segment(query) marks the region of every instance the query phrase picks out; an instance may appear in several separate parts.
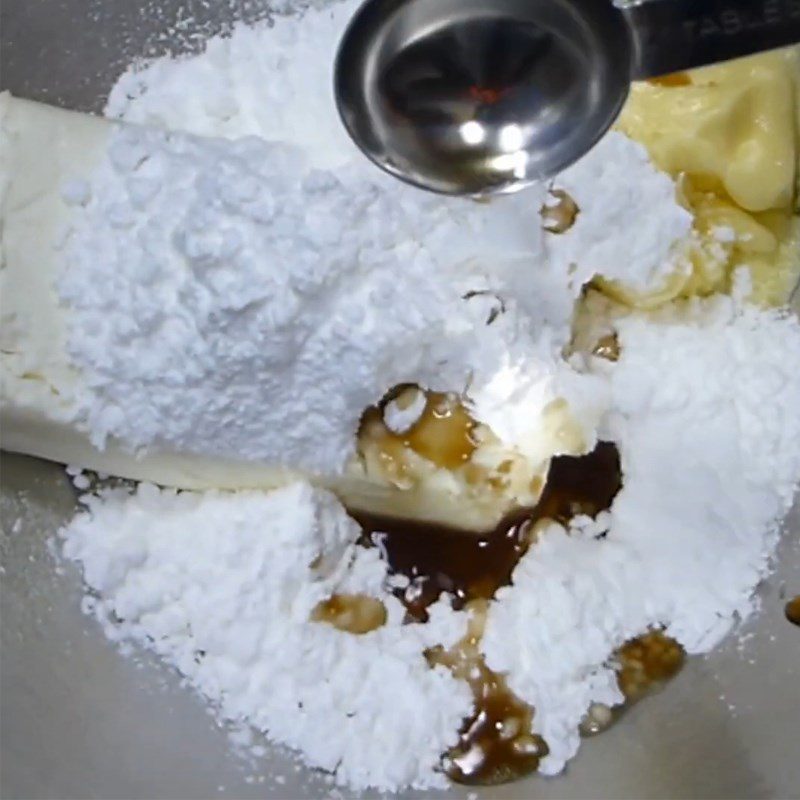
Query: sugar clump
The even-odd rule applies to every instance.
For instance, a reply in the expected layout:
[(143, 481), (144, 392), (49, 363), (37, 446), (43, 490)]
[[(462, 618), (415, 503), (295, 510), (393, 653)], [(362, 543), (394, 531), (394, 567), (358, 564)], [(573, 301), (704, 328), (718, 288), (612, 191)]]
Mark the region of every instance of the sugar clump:
[[(81, 561), (86, 582), (101, 596), (87, 606), (115, 642), (131, 641), (152, 650), (177, 670), (229, 721), (247, 723), (300, 752), (306, 764), (331, 772), (339, 783), (387, 790), (406, 785), (423, 789), (447, 785), (436, 769), (441, 753), (456, 740), (458, 727), (471, 708), (471, 693), (444, 669), (428, 667), (423, 649), (441, 642), (449, 644), (463, 634), (463, 622), (456, 613), (439, 603), (427, 625), (404, 626), (401, 602), (382, 590), (385, 568), (374, 552), (355, 547), (358, 528), (332, 496), (300, 482), (270, 493), (177, 493), (142, 483), (133, 495), (120, 488), (85, 498), (88, 508), (61, 531), (66, 556)], [(380, 597), (388, 609), (386, 625), (358, 637), (308, 619), (315, 605), (340, 591)]]
[[(550, 747), (540, 770), (558, 773), (579, 747), (578, 724), (591, 703), (613, 705), (622, 699), (609, 658), (627, 638), (661, 626), (690, 652), (706, 652), (753, 609), (752, 590), (767, 570), (782, 516), (792, 502), (800, 470), (800, 327), (795, 319), (744, 305), (743, 292), (614, 319), (619, 360), (563, 359), (575, 298), (597, 274), (647, 293), (683, 269), (692, 218), (676, 201), (674, 183), (650, 164), (642, 148), (615, 132), (555, 182), (578, 206), (573, 225), (561, 234), (541, 233), (538, 213), (549, 201), (544, 188), (486, 205), (429, 197), (391, 182), (360, 159), (338, 123), (329, 87), (333, 51), (354, 2), (265, 25), (239, 27), (195, 58), (159, 60), (123, 76), (110, 97), (107, 113), (168, 131), (132, 128), (115, 133), (108, 160), (81, 190), (66, 188), (76, 210), (59, 291), (72, 316), (70, 353), (87, 381), (78, 414), (98, 445), (113, 435), (135, 450), (159, 447), (283, 463), (316, 472), (340, 470), (349, 454), (360, 412), (398, 382), (465, 393), (472, 412), (502, 439), (535, 457), (543, 410), (557, 397), (567, 398), (589, 446), (595, 437), (616, 442), (622, 456), (623, 487), (609, 513), (546, 529), (491, 605), (482, 646), (488, 662), (534, 710), (533, 725)], [(445, 783), (435, 768), (472, 704), (464, 685), (424, 663), (423, 649), (459, 638), (466, 620), (439, 602), (428, 625), (401, 625), (402, 607), (387, 591), (404, 587), (402, 577), (388, 578), (377, 551), (356, 549), (357, 530), (333, 498), (299, 483), (272, 494), (178, 494), (144, 485), (134, 494), (104, 490), (64, 530), (66, 556), (80, 561), (93, 596), (84, 603), (112, 639), (141, 642), (178, 669), (226, 718), (254, 725), (353, 788), (430, 788)], [(357, 638), (307, 619), (316, 603), (338, 591), (368, 593), (387, 604), (387, 625)], [(399, 430), (412, 419), (386, 409)], [(420, 709), (419, 716), (397, 714), (398, 707)]]

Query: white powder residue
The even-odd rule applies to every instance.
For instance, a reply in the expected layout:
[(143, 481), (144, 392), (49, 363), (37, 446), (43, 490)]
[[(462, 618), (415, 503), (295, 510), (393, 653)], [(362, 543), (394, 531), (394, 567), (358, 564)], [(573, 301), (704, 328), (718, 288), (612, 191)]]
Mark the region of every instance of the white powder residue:
[(427, 396), (422, 390), (413, 389), (413, 396), (409, 402), (402, 404), (396, 399), (389, 400), (383, 411), (383, 420), (389, 430), (397, 434), (407, 433), (420, 418), (425, 410), (427, 403)]
[(210, 38), (202, 55), (180, 59), (160, 58), (141, 68), (132, 68), (122, 75), (112, 90), (105, 112), (108, 116), (207, 136), (233, 138), (256, 135), (266, 139), (288, 141), (312, 154), (314, 166), (335, 167), (350, 161), (359, 154), (339, 120), (333, 99), (333, 66), (336, 49), (347, 22), (361, 2), (350, 0), (309, 11), (300, 17), (277, 18), (273, 24), (237, 25), (229, 36)]
[[(581, 288), (558, 258), (547, 258), (536, 221), (543, 189), (497, 199), (488, 206), (425, 194), (375, 172), (353, 167), (334, 171), (309, 167), (309, 154), (291, 145), (252, 138), (229, 142), (130, 126), (113, 132), (107, 159), (75, 199), (73, 226), (63, 245), (64, 268), (58, 291), (69, 308), (69, 353), (87, 380), (79, 414), (98, 448), (110, 434), (130, 448), (154, 448), (264, 462), (326, 475), (340, 470), (352, 452), (360, 413), (394, 385), (411, 382), (438, 391), (469, 391), (472, 412), (504, 441), (538, 463), (549, 456), (539, 412), (556, 397), (566, 397), (589, 445), (606, 396), (589, 378), (578, 376), (562, 359), (573, 303)], [(609, 223), (564, 234), (570, 248), (622, 250), (629, 231)], [(651, 258), (666, 257), (668, 236), (656, 225), (649, 236)], [(611, 133), (622, 159), (641, 156), (629, 140)], [(654, 216), (677, 207), (667, 191), (662, 191)], [(672, 182), (653, 172), (662, 190)], [(599, 186), (613, 196), (618, 184)]]
[[(111, 640), (136, 642), (154, 651), (187, 677), (193, 687), (215, 705), (224, 719), (253, 725), (275, 741), (297, 749), (307, 764), (333, 773), (336, 781), (353, 787), (387, 789), (409, 785), (422, 789), (447, 785), (445, 778), (436, 770), (442, 752), (457, 740), (457, 729), (471, 707), (471, 692), (442, 668), (429, 668), (422, 651), (440, 642), (449, 645), (463, 634), (464, 619), (440, 602), (427, 625), (404, 626), (402, 604), (382, 589), (386, 569), (375, 551), (355, 547), (358, 528), (331, 495), (298, 483), (271, 493), (176, 493), (142, 484), (133, 496), (120, 489), (84, 497), (89, 512), (79, 513), (62, 532), (65, 555), (82, 563), (86, 583), (100, 596), (86, 601)], [(308, 619), (314, 605), (340, 591), (380, 597), (389, 611), (386, 625), (358, 637)]]
[(596, 276), (622, 280), (627, 286), (642, 292), (658, 287), (671, 275), (691, 271), (691, 265), (686, 252), (692, 225), (692, 214), (677, 203), (675, 182), (652, 164), (644, 147), (619, 133), (610, 132), (585, 156), (554, 179), (553, 187), (566, 191), (579, 208), (573, 226), (563, 234), (549, 234), (546, 238), (546, 247), (551, 260), (565, 272), (571, 272), (573, 281), (579, 288)]
[[(325, 475), (340, 471), (352, 452), (360, 413), (396, 384), (410, 382), (430, 389), (468, 393), (471, 412), (504, 442), (538, 463), (553, 454), (540, 425), (540, 411), (559, 396), (567, 399), (588, 447), (607, 397), (592, 379), (577, 375), (562, 359), (574, 299), (598, 270), (639, 287), (657, 284), (674, 266), (670, 256), (685, 233), (688, 215), (676, 204), (673, 182), (648, 164), (642, 148), (614, 132), (563, 178), (582, 208), (574, 229), (543, 244), (537, 217), (545, 187), (482, 204), (427, 195), (383, 175), (354, 150), (339, 122), (332, 95), (332, 55), (354, 4), (349, 3), (232, 31), (231, 37), (211, 39), (204, 53), (188, 59), (159, 59), (141, 71), (125, 73), (111, 96), (108, 111), (129, 120), (224, 137), (248, 136), (233, 143), (130, 127), (113, 134), (107, 162), (65, 193), (75, 203), (73, 228), (64, 248), (65, 270), (58, 290), (70, 309), (69, 355), (87, 379), (78, 416), (99, 448), (110, 435), (132, 450), (161, 449), (268, 463)], [(645, 207), (648, 225), (632, 218)]]
[[(534, 726), (550, 747), (541, 771), (557, 773), (579, 748), (578, 724), (590, 704), (622, 701), (609, 656), (628, 638), (661, 626), (690, 652), (706, 652), (753, 608), (752, 590), (767, 569), (780, 518), (791, 503), (800, 470), (800, 327), (797, 321), (720, 297), (645, 316), (634, 314), (614, 320), (621, 350), (618, 363), (562, 361), (574, 301), (584, 283), (599, 273), (645, 292), (682, 268), (692, 219), (676, 202), (674, 183), (649, 163), (643, 149), (615, 132), (553, 183), (572, 197), (580, 210), (570, 231), (542, 237), (538, 223), (544, 188), (483, 204), (426, 195), (385, 177), (355, 152), (336, 117), (331, 90), (332, 54), (354, 2), (265, 25), (238, 27), (194, 58), (159, 61), (122, 77), (109, 102), (109, 114), (217, 139), (129, 127), (114, 134), (108, 160), (95, 174), (65, 188), (76, 209), (59, 292), (70, 307), (70, 354), (87, 380), (81, 413), (98, 446), (110, 434), (134, 448), (162, 447), (329, 472), (343, 467), (362, 411), (398, 383), (466, 393), (470, 410), (503, 440), (539, 460), (545, 407), (565, 396), (588, 447), (597, 436), (619, 444), (625, 485), (608, 513), (546, 530), (491, 606), (483, 645), (490, 668), (507, 673), (511, 689), (535, 707)], [(66, 555), (82, 562), (87, 583), (100, 597), (88, 602), (111, 638), (142, 642), (175, 666), (232, 721), (250, 723), (351, 787), (443, 786), (436, 767), (472, 704), (466, 687), (441, 670), (428, 669), (422, 650), (458, 639), (465, 619), (439, 603), (427, 625), (406, 625), (377, 551), (356, 548), (357, 529), (331, 496), (297, 485), (269, 494), (176, 494), (143, 485), (135, 495), (104, 491), (64, 530)], [(338, 591), (380, 595), (389, 612), (387, 625), (359, 638), (308, 620), (313, 605)], [(412, 413), (391, 411), (398, 428), (408, 424)]]
[[(563, 279), (557, 291), (537, 291), (537, 280), (554, 286), (553, 273), (540, 259), (541, 235), (534, 221), (536, 192), (505, 198), (487, 207), (465, 200), (442, 200), (377, 175), (375, 182), (354, 171), (308, 169), (304, 153), (289, 145), (246, 139), (233, 143), (129, 126), (113, 133), (108, 158), (91, 181), (91, 198), (74, 209), (74, 224), (63, 250), (64, 268), (58, 289), (69, 310), (69, 352), (87, 380), (81, 412), (97, 447), (111, 434), (132, 448), (151, 447), (264, 462), (328, 474), (341, 468), (352, 451), (360, 413), (396, 384), (410, 382), (434, 389), (462, 391), (469, 384), (479, 418), (484, 389), (491, 398), (498, 374), (524, 375), (528, 401), (522, 418), (528, 439), (536, 438), (539, 408), (559, 394), (557, 374), (571, 372), (559, 354), (568, 337), (572, 293)], [(538, 303), (536, 313), (529, 313), (514, 297), (521, 284)], [(503, 309), (489, 324), (485, 299), (500, 296)]]
[(603, 538), (592, 537), (592, 527), (579, 520), (570, 535), (554, 525), (516, 567), (513, 587), (501, 590), (492, 605), (484, 645), (488, 663), (495, 670), (508, 672), (511, 688), (535, 707), (534, 729), (545, 737), (551, 752), (540, 768), (547, 773), (558, 772), (579, 747), (578, 725), (590, 702), (614, 703), (622, 700), (607, 658), (624, 641), (653, 626), (662, 626), (691, 653), (708, 651), (753, 609), (752, 590), (766, 571), (777, 537), (777, 523), (790, 507), (800, 473), (800, 326), (796, 319), (737, 304), (733, 299), (721, 298), (689, 304), (683, 312), (655, 317), (633, 316), (617, 321), (621, 357), (609, 370), (614, 408), (601, 435), (620, 444), (624, 485), (609, 514), (593, 523)]

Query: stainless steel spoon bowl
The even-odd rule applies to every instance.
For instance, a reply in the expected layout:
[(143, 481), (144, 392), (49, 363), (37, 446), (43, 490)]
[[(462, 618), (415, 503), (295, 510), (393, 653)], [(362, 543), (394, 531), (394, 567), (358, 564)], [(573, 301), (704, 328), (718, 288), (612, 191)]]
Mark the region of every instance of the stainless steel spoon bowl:
[(626, 99), (631, 81), (800, 41), (800, 8), (795, 0), (655, 0), (618, 6), (607, 0), (368, 0), (354, 16), (341, 42), (335, 68), (335, 96), (344, 125), (363, 152), (382, 169), (415, 186), (446, 194), (475, 195), (509, 192), (556, 174), (588, 151), (613, 123)]

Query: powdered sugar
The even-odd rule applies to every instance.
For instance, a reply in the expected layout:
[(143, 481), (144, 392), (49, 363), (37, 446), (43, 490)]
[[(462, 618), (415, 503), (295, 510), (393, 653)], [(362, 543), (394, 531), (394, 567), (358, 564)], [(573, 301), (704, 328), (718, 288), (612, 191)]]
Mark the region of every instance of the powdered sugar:
[[(126, 119), (228, 137), (259, 134), (231, 142), (130, 127), (112, 133), (109, 155), (93, 176), (78, 176), (64, 191), (75, 207), (59, 290), (69, 309), (69, 354), (87, 380), (76, 415), (99, 448), (110, 435), (131, 450), (165, 450), (263, 462), (327, 475), (341, 470), (351, 453), (360, 412), (397, 383), (414, 382), (431, 389), (468, 392), (472, 413), (537, 464), (551, 455), (538, 413), (559, 396), (568, 399), (589, 446), (605, 400), (595, 382), (575, 374), (559, 355), (569, 339), (572, 306), (583, 285), (598, 271), (638, 287), (656, 286), (673, 268), (672, 255), (687, 232), (687, 214), (676, 204), (673, 181), (648, 165), (641, 147), (615, 132), (563, 179), (583, 207), (573, 231), (544, 240), (536, 222), (545, 187), (485, 204), (426, 195), (384, 176), (353, 149), (339, 123), (331, 92), (332, 53), (354, 4), (347, 4), (234, 30), (229, 38), (211, 40), (203, 54), (183, 60), (162, 59), (119, 80), (108, 109)], [(624, 219), (631, 204), (647, 206), (648, 226)], [(635, 258), (626, 257), (633, 236)]]
[[(358, 529), (332, 496), (299, 483), (270, 493), (176, 493), (142, 484), (132, 496), (124, 490), (108, 490), (99, 497), (87, 496), (88, 512), (77, 516), (62, 533), (66, 556), (81, 560), (86, 581), (101, 596), (87, 606), (114, 641), (134, 641), (153, 650), (187, 677), (197, 690), (216, 705), (224, 719), (249, 724), (267, 732), (271, 739), (298, 749), (308, 764), (332, 772), (339, 783), (388, 789), (406, 785), (428, 788), (443, 785), (445, 779), (435, 771), (441, 752), (454, 742), (461, 719), (470, 711), (471, 695), (445, 669), (428, 667), (422, 650), (437, 643), (449, 644), (463, 633), (461, 618), (441, 604), (435, 608), (429, 625), (402, 627), (404, 608), (382, 589), (385, 570), (376, 552), (354, 547)], [(338, 591), (380, 596), (389, 611), (386, 625), (358, 637), (308, 619), (315, 605)]]
[(329, 4), (327, 8), (307, 11), (301, 18), (287, 17), (250, 26), (236, 25), (229, 36), (211, 38), (202, 55), (178, 60), (162, 58), (140, 68), (130, 68), (113, 87), (105, 114), (129, 121), (187, 131), (200, 135), (236, 138), (252, 135), (290, 142), (313, 154), (314, 166), (335, 167), (350, 161), (358, 154), (337, 116), (332, 95), (332, 68), (337, 44), (348, 20), (360, 3), (356, 0)]
[[(334, 53), (346, 24), (360, 2), (349, 0), (306, 12), (299, 18), (280, 18), (272, 25), (237, 26), (229, 36), (210, 39), (203, 55), (180, 60), (160, 59), (122, 74), (110, 96), (105, 113), (113, 117), (205, 135), (234, 138), (250, 135), (291, 142), (303, 148), (313, 166), (373, 169), (355, 149), (340, 122), (332, 94)], [(573, 269), (572, 285), (578, 289), (596, 275), (619, 279), (639, 291), (657, 288), (670, 273), (689, 269), (680, 246), (691, 229), (691, 215), (675, 202), (674, 182), (650, 163), (644, 148), (618, 133), (611, 133), (582, 159), (553, 181), (574, 196), (581, 210), (575, 227), (568, 235), (548, 237), (548, 250), (562, 275)]]
[[(642, 149), (615, 132), (557, 181), (579, 204), (575, 225), (564, 234), (542, 237), (536, 222), (543, 189), (484, 205), (429, 197), (382, 177), (357, 155), (339, 127), (330, 93), (331, 55), (352, 4), (234, 32), (228, 40), (212, 40), (202, 56), (177, 62), (166, 59), (121, 79), (108, 108), (126, 119), (238, 140), (208, 140), (132, 128), (114, 133), (109, 159), (96, 174), (66, 188), (76, 211), (60, 291), (70, 307), (71, 355), (88, 381), (80, 410), (97, 443), (112, 434), (134, 447), (161, 447), (301, 466), (313, 472), (339, 470), (350, 452), (359, 415), (394, 384), (411, 381), (439, 390), (467, 390), (473, 413), (503, 439), (538, 460), (544, 410), (556, 397), (568, 397), (587, 446), (599, 435), (619, 443), (625, 486), (607, 515), (545, 530), (491, 607), (483, 647), (490, 667), (507, 674), (511, 688), (535, 707), (534, 726), (551, 749), (541, 771), (557, 773), (579, 746), (578, 724), (590, 703), (621, 701), (609, 655), (627, 638), (659, 625), (693, 652), (709, 650), (752, 606), (751, 591), (768, 566), (778, 520), (791, 501), (800, 468), (800, 329), (795, 321), (721, 297), (614, 321), (622, 353), (617, 364), (589, 358), (563, 362), (573, 304), (584, 283), (599, 273), (646, 292), (684, 265), (682, 253), (692, 220), (675, 201), (673, 183), (649, 164)], [(440, 603), (428, 624), (401, 626), (402, 609), (391, 596), (379, 552), (355, 549), (356, 530), (332, 498), (299, 485), (273, 493), (179, 495), (142, 486), (135, 496), (106, 491), (65, 529), (65, 553), (83, 562), (87, 582), (101, 597), (89, 603), (110, 637), (142, 641), (179, 669), (230, 719), (250, 722), (355, 788), (440, 785), (435, 767), (471, 704), (464, 686), (424, 663), (423, 648), (457, 639), (465, 620)], [(315, 603), (338, 591), (380, 595), (389, 612), (386, 626), (358, 638), (307, 620)]]
[(800, 472), (800, 380), (800, 326), (795, 319), (737, 304), (733, 299), (719, 297), (654, 317), (631, 316), (617, 322), (622, 356), (608, 369), (614, 405), (601, 436), (619, 442), (624, 475), (623, 488), (608, 515), (569, 534), (553, 525), (516, 568), (513, 588), (502, 589), (491, 609), (484, 645), (490, 667), (508, 673), (511, 687), (537, 709), (533, 727), (544, 736), (551, 750), (541, 769), (549, 773), (558, 772), (579, 747), (578, 723), (591, 702), (613, 703), (622, 700), (608, 659), (615, 647), (649, 627), (662, 626), (690, 652), (704, 652), (714, 647), (738, 619), (746, 618), (753, 609), (752, 590), (766, 570), (776, 539), (776, 525), (790, 505)]
[[(753, 609), (752, 590), (765, 571), (776, 540), (776, 523), (790, 506), (800, 469), (800, 377), (794, 367), (800, 357), (800, 325), (795, 319), (719, 297), (648, 315), (632, 315), (615, 321), (622, 351), (618, 363), (595, 362), (614, 399), (601, 436), (619, 442), (625, 483), (611, 510), (594, 520), (578, 516), (567, 531), (553, 523), (516, 568), (512, 585), (500, 591), (490, 610), (482, 645), (490, 667), (507, 675), (512, 690), (535, 707), (534, 730), (544, 737), (550, 750), (540, 769), (549, 775), (559, 771), (580, 745), (578, 726), (590, 703), (614, 704), (622, 701), (609, 655), (627, 639), (653, 626), (663, 627), (691, 652), (706, 652)], [(64, 532), (66, 555), (83, 561), (86, 581), (102, 598), (91, 606), (112, 638), (126, 637), (148, 644), (178, 668), (231, 719), (247, 721), (301, 751), (308, 763), (336, 771), (337, 779), (354, 786), (436, 785), (433, 768), (468, 705), (463, 686), (422, 666), (421, 650), (434, 643), (452, 643), (462, 631), (463, 617), (438, 604), (428, 625), (401, 626), (402, 608), (384, 589), (399, 582), (387, 578), (377, 550), (359, 551), (353, 547), (357, 530), (330, 496), (299, 485), (267, 495), (253, 493), (181, 495), (142, 486), (133, 498), (118, 490), (88, 500), (90, 514), (78, 516)], [(379, 595), (390, 610), (387, 627), (356, 638), (306, 621), (313, 604), (339, 590)], [(398, 692), (414, 720), (395, 714)], [(375, 720), (390, 718), (377, 742)], [(124, 622), (109, 623), (111, 611)]]
[(425, 393), (418, 389), (414, 389), (412, 399), (405, 405), (401, 405), (396, 398), (391, 400), (386, 404), (383, 413), (383, 419), (388, 429), (395, 433), (402, 434), (409, 430), (421, 417), (427, 405), (427, 399)]
[(580, 209), (569, 235), (549, 235), (547, 242), (550, 258), (566, 272), (572, 270), (572, 279), (579, 287), (596, 276), (621, 280), (630, 287), (641, 292), (656, 289), (674, 272), (686, 273), (692, 269), (686, 253), (692, 222), (691, 214), (675, 202), (675, 185), (667, 175), (658, 171), (650, 161), (645, 148), (618, 134), (611, 134), (603, 138), (590, 153), (557, 177), (554, 186), (567, 192)]
[(471, 381), (476, 395), (506, 363), (542, 383), (542, 402), (554, 396), (560, 349), (568, 336), (569, 291), (562, 285), (559, 327), (547, 329), (506, 300), (506, 312), (489, 327), (481, 300), (463, 298), (469, 289), (504, 291), (522, 257), (534, 264), (541, 248), (539, 230), (530, 224), (531, 196), (507, 198), (488, 209), (467, 201), (444, 202), (409, 189), (397, 190), (345, 170), (338, 173), (307, 168), (305, 154), (290, 145), (247, 139), (232, 143), (130, 127), (113, 134), (108, 159), (91, 182), (91, 200), (75, 209), (75, 224), (65, 247), (65, 268), (58, 289), (70, 308), (70, 354), (89, 380), (82, 411), (97, 446), (110, 434), (134, 447), (152, 446), (266, 462), (328, 473), (338, 470), (352, 451), (360, 413), (394, 384), (409, 381), (440, 390), (461, 389)]
[[(583, 422), (589, 443), (603, 396), (560, 359), (568, 338), (571, 309), (582, 283), (568, 277), (563, 252), (620, 252), (625, 235), (587, 206), (584, 225), (545, 245), (563, 255), (549, 258), (534, 218), (543, 193), (534, 190), (485, 205), (428, 196), (357, 165), (333, 171), (310, 167), (310, 154), (291, 145), (250, 138), (231, 143), (129, 126), (112, 133), (108, 157), (82, 189), (68, 188), (65, 196), (74, 203), (73, 226), (63, 246), (64, 269), (58, 290), (69, 307), (69, 354), (88, 380), (79, 412), (98, 448), (110, 434), (130, 448), (151, 447), (264, 462), (326, 474), (340, 470), (351, 453), (359, 414), (396, 383), (411, 382), (442, 391), (469, 389), (473, 412), (504, 440), (538, 462), (550, 455), (535, 444), (544, 441), (538, 412), (556, 397), (567, 397)], [(651, 259), (664, 264), (673, 241), (656, 225), (649, 236)], [(614, 151), (637, 163), (639, 148), (616, 133)], [(663, 190), (659, 208), (681, 210)], [(661, 190), (671, 182), (647, 168)], [(641, 281), (649, 263), (633, 261)], [(589, 279), (593, 261), (576, 273)], [(610, 265), (607, 274), (620, 276), (625, 271)], [(616, 186), (600, 184), (601, 191), (613, 194)]]

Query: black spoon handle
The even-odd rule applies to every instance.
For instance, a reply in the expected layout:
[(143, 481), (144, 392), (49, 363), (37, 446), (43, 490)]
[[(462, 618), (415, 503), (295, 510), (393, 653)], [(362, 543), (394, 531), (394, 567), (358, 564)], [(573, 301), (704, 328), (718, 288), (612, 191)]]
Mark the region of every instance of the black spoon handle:
[(642, 0), (634, 3), (617, 3), (631, 27), (635, 48), (632, 78), (643, 79), (747, 55), (800, 42), (800, 0)]

